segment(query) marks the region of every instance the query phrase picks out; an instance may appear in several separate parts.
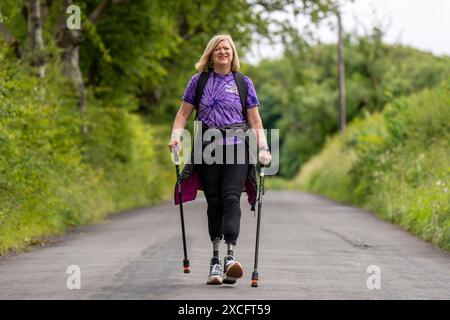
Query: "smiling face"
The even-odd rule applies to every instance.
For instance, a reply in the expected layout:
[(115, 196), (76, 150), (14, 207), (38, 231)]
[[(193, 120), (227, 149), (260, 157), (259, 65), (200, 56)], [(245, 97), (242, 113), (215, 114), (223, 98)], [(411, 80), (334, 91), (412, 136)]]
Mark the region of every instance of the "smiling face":
[(227, 40), (223, 40), (219, 42), (219, 43), (214, 49), (212, 53), (211, 58), (215, 66), (225, 67), (226, 66), (230, 66), (231, 68), (231, 63), (233, 59), (233, 53), (232, 48), (230, 44)]

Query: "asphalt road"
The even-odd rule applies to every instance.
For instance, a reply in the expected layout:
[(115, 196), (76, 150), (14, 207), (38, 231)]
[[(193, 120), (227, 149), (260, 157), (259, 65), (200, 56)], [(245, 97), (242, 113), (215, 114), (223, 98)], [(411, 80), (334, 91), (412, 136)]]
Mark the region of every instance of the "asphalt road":
[[(201, 191), (196, 201), (186, 203), (184, 207), (188, 240), (188, 250), (192, 271), (189, 275), (182, 272), (182, 246), (178, 207), (170, 203), (113, 215), (102, 224), (81, 227), (43, 247), (38, 247), (29, 252), (0, 258), (0, 299), (238, 299), (450, 299), (450, 255), (361, 209), (339, 204), (318, 196), (297, 192), (268, 190), (264, 198), (260, 247), (259, 288), (250, 288), (253, 263), (256, 222), (243, 194), (241, 201), (242, 213), (241, 234), (235, 254), (244, 267), (244, 277), (235, 285), (209, 286), (205, 284), (209, 269), (209, 261), (212, 249), (207, 232), (206, 202)], [(65, 272), (70, 265), (79, 266), (81, 289), (68, 290), (67, 279), (74, 276)], [(380, 288), (369, 289), (367, 283), (370, 276), (369, 283)], [(227, 248), (221, 245), (221, 256)]]

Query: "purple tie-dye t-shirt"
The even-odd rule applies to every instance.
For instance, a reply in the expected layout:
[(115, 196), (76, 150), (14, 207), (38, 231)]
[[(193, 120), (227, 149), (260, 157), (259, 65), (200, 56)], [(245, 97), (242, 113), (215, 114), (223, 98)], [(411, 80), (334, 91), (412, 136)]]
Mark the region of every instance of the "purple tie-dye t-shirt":
[[(226, 125), (244, 123), (245, 119), (242, 110), (242, 105), (236, 83), (232, 73), (225, 75), (212, 72), (205, 86), (200, 103), (197, 120), (201, 121), (208, 126), (222, 126)], [(246, 108), (258, 107), (259, 103), (254, 86), (250, 78), (244, 75), (244, 80), (247, 86), (247, 92)], [(191, 104), (195, 104), (195, 93), (200, 73), (196, 73), (190, 80), (183, 95), (182, 99)], [(243, 140), (233, 139), (226, 139), (226, 144), (230, 144), (241, 143)]]

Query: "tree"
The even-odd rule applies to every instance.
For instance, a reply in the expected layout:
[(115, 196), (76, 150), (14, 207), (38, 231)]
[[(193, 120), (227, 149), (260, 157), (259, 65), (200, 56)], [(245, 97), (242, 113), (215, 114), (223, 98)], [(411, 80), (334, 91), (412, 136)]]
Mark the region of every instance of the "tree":
[(41, 13), (41, 9), (40, 0), (27, 0), (28, 20), (28, 37), (30, 41), (30, 51), (32, 58), (32, 66), (36, 68), (38, 77), (42, 79), (45, 77), (45, 63), (44, 50), (43, 31), (42, 29), (43, 25), (43, 21)]
[(336, 8), (335, 11), (337, 19), (338, 29), (338, 65), (339, 99), (339, 123), (340, 133), (344, 132), (346, 125), (346, 117), (345, 84), (345, 70), (344, 53), (343, 30), (340, 8)]
[[(87, 112), (87, 95), (82, 74), (79, 63), (79, 53), (80, 47), (84, 40), (83, 30), (77, 29), (69, 29), (66, 22), (67, 18), (67, 14), (66, 12), (67, 8), (73, 4), (73, 0), (64, 0), (57, 4), (59, 7), (57, 8), (58, 16), (57, 20), (58, 22), (58, 30), (55, 37), (57, 44), (61, 50), (61, 69), (62, 75), (69, 79), (77, 94), (78, 100), (78, 106), (83, 117), (85, 117)], [(83, 125), (82, 131), (87, 134), (87, 126)]]

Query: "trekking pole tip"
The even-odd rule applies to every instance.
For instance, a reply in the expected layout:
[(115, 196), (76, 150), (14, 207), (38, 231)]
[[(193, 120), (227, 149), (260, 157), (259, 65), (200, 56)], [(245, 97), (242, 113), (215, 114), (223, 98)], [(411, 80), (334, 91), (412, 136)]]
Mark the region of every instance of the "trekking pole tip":
[(257, 272), (253, 272), (252, 275), (251, 283), (251, 287), (258, 287), (258, 274)]
[(190, 273), (190, 266), (189, 261), (188, 259), (184, 259), (183, 261), (183, 265), (184, 273)]

